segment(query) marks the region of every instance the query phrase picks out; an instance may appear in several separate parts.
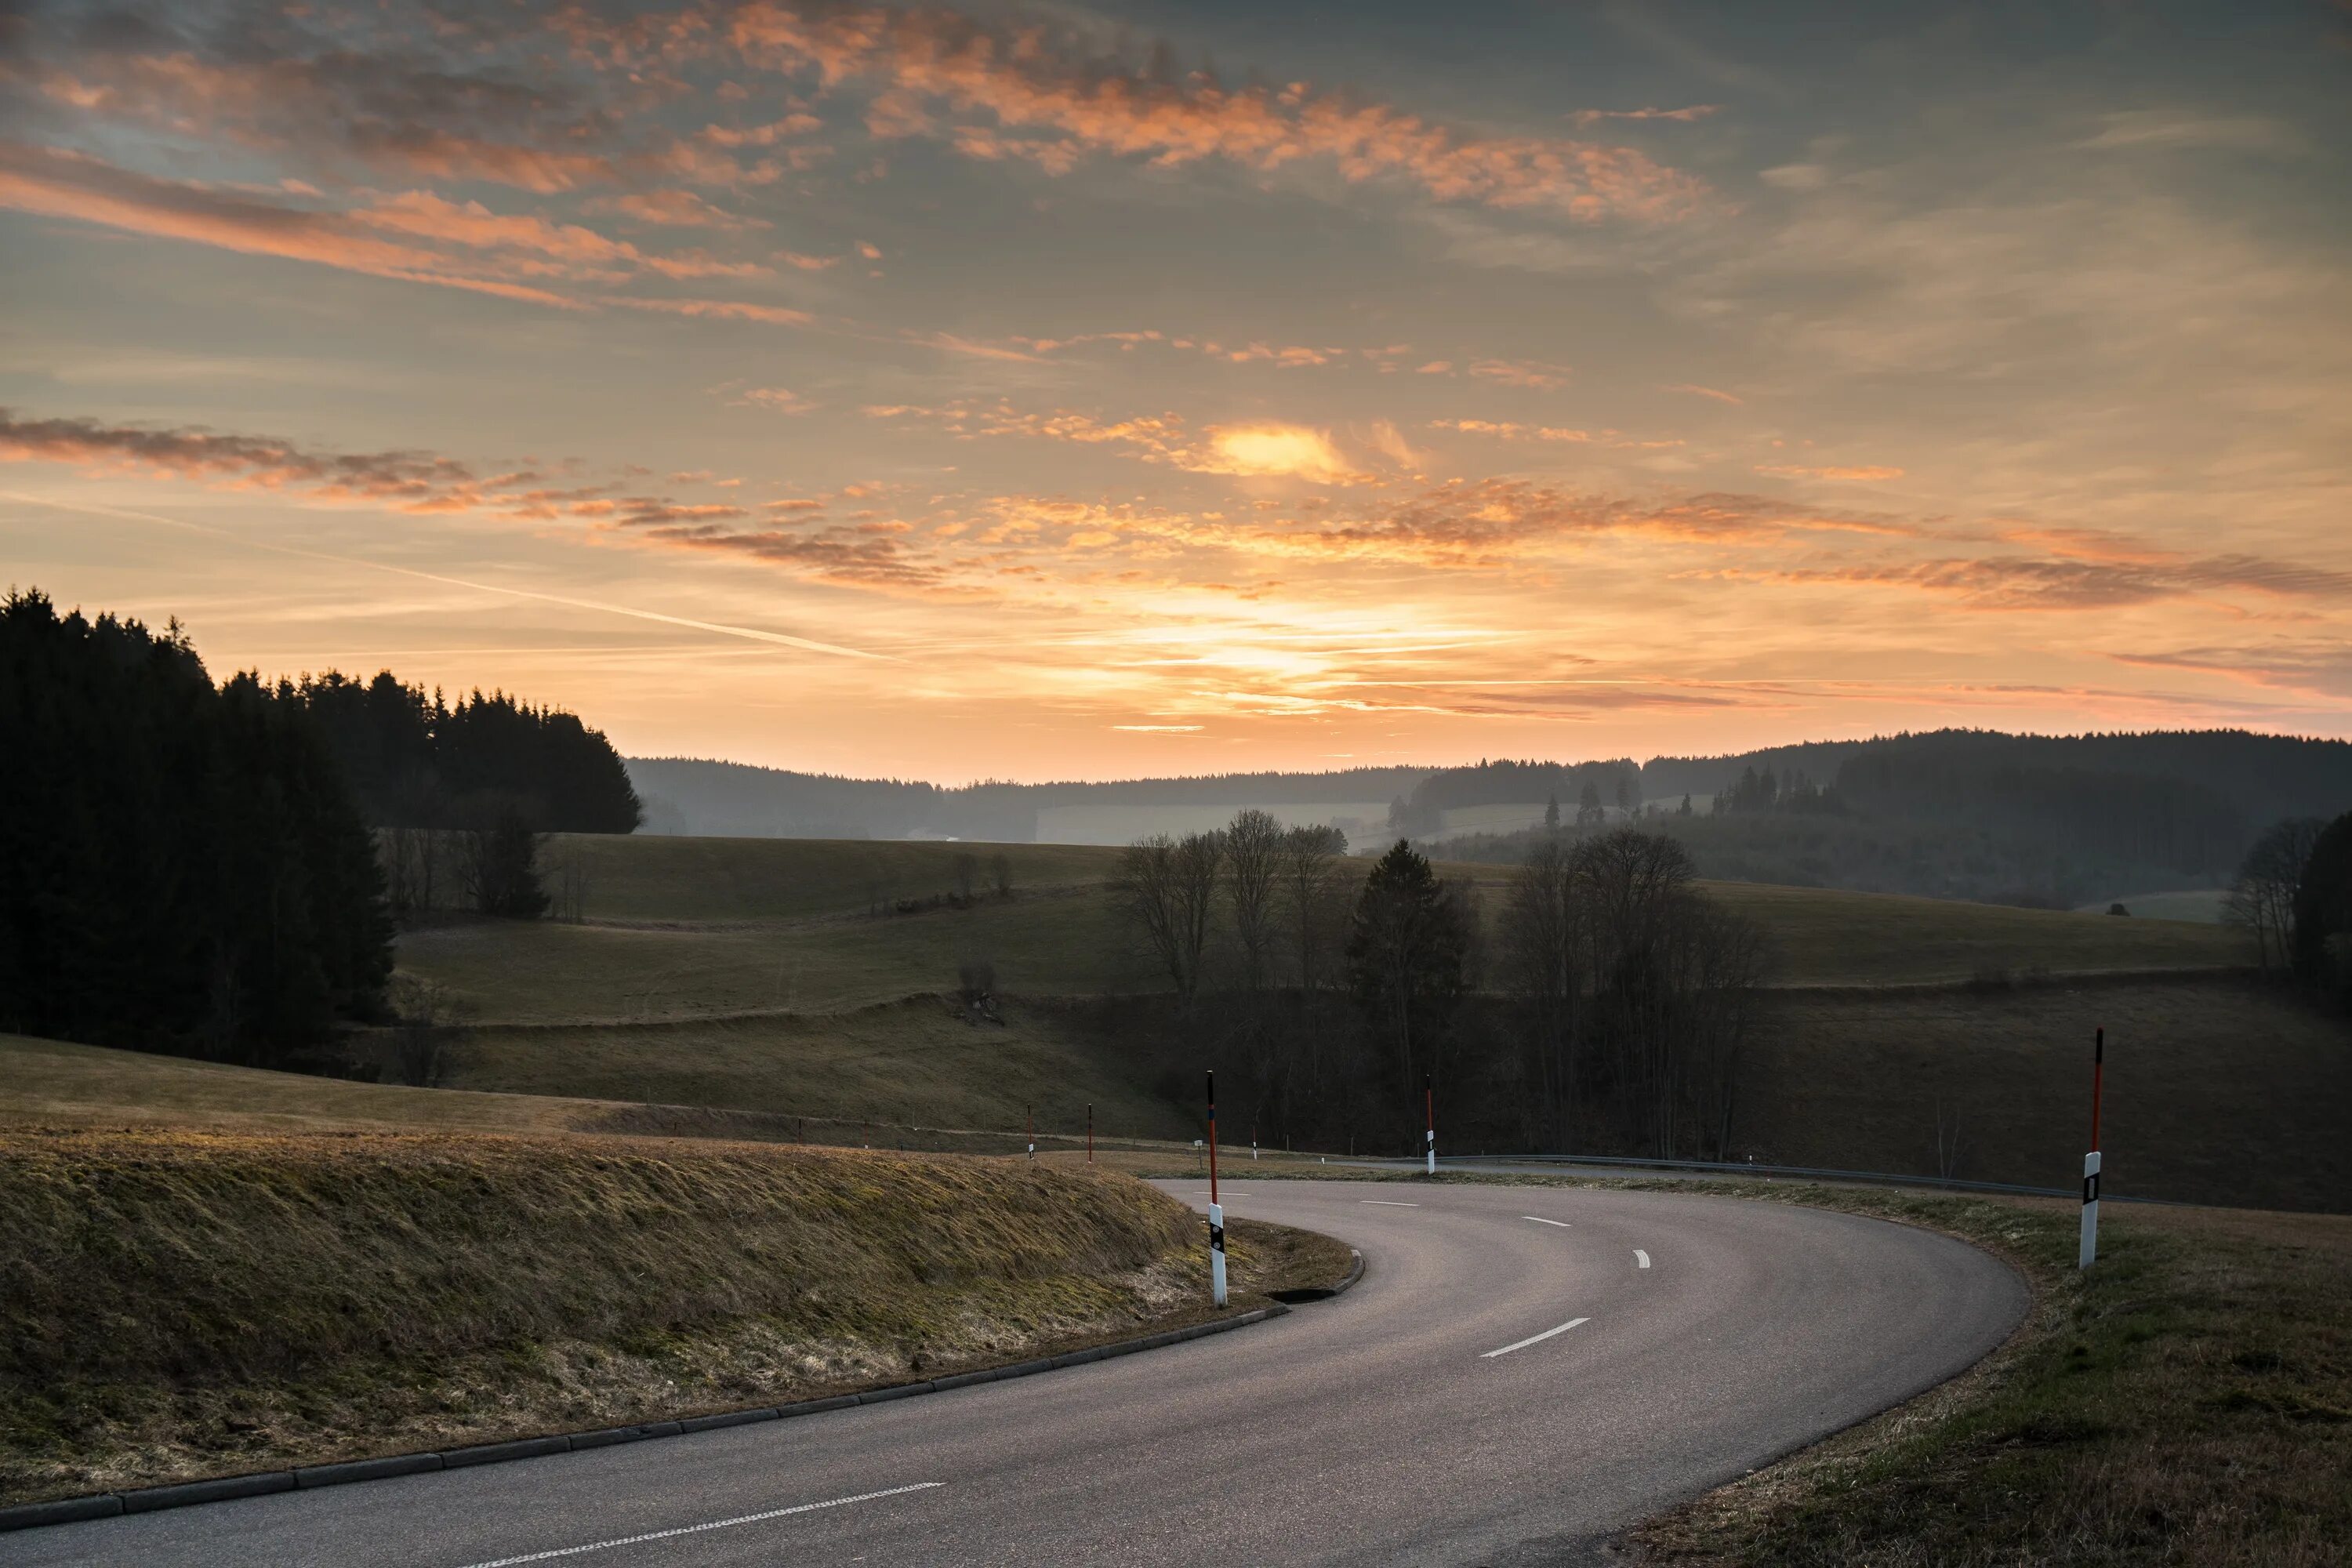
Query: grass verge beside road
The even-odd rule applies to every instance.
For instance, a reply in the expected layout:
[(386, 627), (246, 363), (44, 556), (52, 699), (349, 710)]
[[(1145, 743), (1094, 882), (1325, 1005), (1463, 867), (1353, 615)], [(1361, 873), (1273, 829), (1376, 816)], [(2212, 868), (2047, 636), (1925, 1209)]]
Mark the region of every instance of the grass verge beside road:
[[(373, 1133), (249, 1136), (149, 1128), (142, 1131), (0, 1131), (0, 1501), (10, 1502), (636, 1422), (830, 1394), (1077, 1349), (1204, 1319), (1206, 1252), (1197, 1218), (1184, 1205), (1120, 1174), (1035, 1163), (642, 1139)], [(1235, 1236), (1236, 1312), (1333, 1270), (1328, 1249), (1268, 1230)]]

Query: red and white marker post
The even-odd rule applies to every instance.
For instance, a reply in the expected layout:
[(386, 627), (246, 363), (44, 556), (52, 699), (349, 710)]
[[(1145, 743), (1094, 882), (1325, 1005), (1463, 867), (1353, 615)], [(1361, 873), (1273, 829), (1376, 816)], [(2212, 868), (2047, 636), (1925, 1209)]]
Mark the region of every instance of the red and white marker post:
[(1217, 1147), (1213, 1070), (1207, 1072), (1208, 1125), (1208, 1163), (1212, 1201), (1209, 1209), (1213, 1303), (1222, 1308), (1227, 1301), (1226, 1258), (1223, 1210), (1219, 1201), (1216, 1153)]
[(1094, 1108), (1090, 1101), (1087, 1107), (1087, 1160), (1089, 1166), (1094, 1163)]
[(1433, 1086), (1432, 1075), (1424, 1074), (1425, 1117), (1426, 1121), (1425, 1142), (1426, 1173), (1433, 1178), (1436, 1173), (1433, 1122)]
[(2090, 1148), (2084, 1160), (2083, 1197), (2078, 1268), (2086, 1269), (2095, 1261), (2101, 1165), (2100, 1139), (2100, 1116), (2104, 1071), (2104, 1027), (2095, 1030), (2094, 1097)]

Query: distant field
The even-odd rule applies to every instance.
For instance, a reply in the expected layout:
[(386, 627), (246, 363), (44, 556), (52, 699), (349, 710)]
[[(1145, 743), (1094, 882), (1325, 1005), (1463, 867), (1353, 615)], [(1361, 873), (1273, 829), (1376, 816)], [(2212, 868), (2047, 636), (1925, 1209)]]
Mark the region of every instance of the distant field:
[(583, 911), (591, 920), (730, 921), (791, 919), (865, 910), (876, 900), (920, 899), (960, 890), (959, 861), (972, 857), (982, 889), (990, 885), (997, 856), (1009, 860), (1015, 888), (1025, 890), (1103, 882), (1116, 874), (1118, 856), (1097, 847), (1063, 845), (577, 835), (562, 835), (550, 843), (548, 860), (578, 864), (588, 879)]
[(994, 964), (1001, 991), (1027, 995), (1070, 995), (1160, 989), (1163, 984), (1113, 918), (1107, 891), (1087, 888), (914, 914), (760, 924), (738, 921), (697, 925), (680, 919), (647, 927), (471, 921), (411, 931), (401, 938), (401, 967), (442, 981), (473, 1006), (479, 1020), (593, 1022), (695, 1017), (752, 1011), (835, 1012), (955, 989), (961, 962), (984, 958)]

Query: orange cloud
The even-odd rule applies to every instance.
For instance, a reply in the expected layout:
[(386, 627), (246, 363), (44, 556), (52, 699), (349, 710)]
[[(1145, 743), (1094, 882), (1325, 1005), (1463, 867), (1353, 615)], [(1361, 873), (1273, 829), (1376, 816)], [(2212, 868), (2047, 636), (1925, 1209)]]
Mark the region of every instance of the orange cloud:
[(1938, 560), (1908, 563), (1871, 563), (1823, 569), (1790, 569), (1753, 574), (1781, 582), (1900, 586), (1948, 595), (1975, 608), (2001, 611), (2053, 611), (2123, 606), (2229, 590), (2248, 590), (2284, 597), (2352, 598), (2352, 574), (2241, 553), (2154, 565), (2084, 560), (2018, 557)]
[(806, 311), (754, 301), (564, 295), (550, 284), (616, 284), (645, 274), (677, 279), (757, 277), (768, 269), (694, 253), (656, 256), (579, 225), (492, 212), (478, 202), (453, 202), (426, 192), (404, 193), (366, 206), (338, 211), (284, 205), (195, 183), (156, 179), (72, 152), (0, 142), (0, 207), (92, 223), (135, 234), (320, 265), (369, 275), (475, 291), (565, 310), (602, 306), (803, 326), (814, 320)]
[[(1282, 476), (1300, 478), (1318, 483), (1344, 482), (1360, 476), (1338, 451), (1327, 432), (1297, 426), (1263, 424), (1210, 430), (1210, 451), (1218, 466), (1210, 470), (1245, 476)], [(1205, 466), (1194, 460), (1186, 467)]]
[(1487, 436), (1503, 439), (1532, 439), (1558, 442), (1584, 443), (1593, 439), (1589, 432), (1573, 428), (1528, 426), (1514, 422), (1498, 422), (1473, 419), (1431, 420), (1430, 428), (1453, 430), (1466, 434)]
[(1472, 362), (1467, 369), (1471, 375), (1494, 381), (1503, 384), (1538, 390), (1555, 390), (1565, 384), (1570, 367), (1532, 361), (1516, 361), (1488, 358)]
[(646, 298), (606, 296), (601, 301), (607, 305), (656, 313), (674, 314), (692, 318), (748, 321), (774, 325), (806, 326), (815, 319), (808, 312), (794, 309), (741, 301), (703, 299)]
[(693, 192), (678, 189), (636, 192), (594, 198), (585, 204), (587, 211), (625, 216), (645, 223), (667, 226), (728, 230), (772, 226), (765, 221), (725, 211)]
[(1813, 467), (1789, 465), (1758, 465), (1755, 472), (1782, 478), (1810, 478), (1843, 481), (1873, 482), (1903, 478), (1905, 469), (1895, 467), (1875, 466), (1833, 466)]
[(201, 184), (152, 179), (76, 153), (0, 142), (0, 207), (93, 223), (130, 232), (191, 242), (246, 253), (307, 261), (372, 275), (480, 291), (546, 305), (574, 309), (575, 302), (542, 289), (455, 269), (445, 254), (360, 233), (347, 216), (286, 206), (225, 194)]
[[(828, 88), (856, 79), (880, 81), (887, 112), (868, 119), (877, 134), (944, 134), (954, 143), (968, 132), (937, 126), (925, 103), (993, 121), (992, 132), (1039, 132), (1097, 153), (1141, 157), (1164, 169), (1216, 158), (1264, 174), (1306, 160), (1326, 161), (1349, 184), (1387, 178), (1411, 184), (1439, 201), (1471, 201), (1503, 208), (1549, 208), (1582, 219), (1670, 220), (1695, 209), (1706, 194), (1704, 184), (1630, 148), (1541, 137), (1486, 137), (1461, 134), (1394, 107), (1316, 91), (1306, 84), (1230, 89), (1202, 73), (1177, 80), (1086, 56), (1042, 28), (997, 29), (950, 11), (750, 1), (726, 16), (723, 42), (748, 57), (786, 69), (814, 69)], [(974, 156), (1008, 156), (1005, 139), (992, 134), (962, 142)]]

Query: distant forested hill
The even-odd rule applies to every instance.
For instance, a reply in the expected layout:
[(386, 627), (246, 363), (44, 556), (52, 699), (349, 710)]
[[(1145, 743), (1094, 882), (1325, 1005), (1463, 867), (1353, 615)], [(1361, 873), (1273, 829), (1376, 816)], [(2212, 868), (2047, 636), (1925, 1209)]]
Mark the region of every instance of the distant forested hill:
[[(1707, 877), (1952, 896), (2063, 907), (2139, 891), (2217, 885), (2228, 879), (2256, 835), (2289, 817), (2332, 817), (2352, 806), (2352, 743), (2226, 731), (2047, 737), (1967, 730), (1787, 747), (1728, 757), (1655, 759), (1642, 769), (1643, 792)], [(1516, 860), (1533, 840), (1524, 832), (1449, 842), (1446, 853), (1466, 858)], [(1702, 803), (1689, 817), (1677, 810), (1685, 792)]]
[(2051, 737), (1946, 730), (1857, 741), (1811, 742), (1719, 756), (1560, 762), (1506, 759), (1446, 769), (1394, 767), (1025, 785), (995, 783), (952, 789), (918, 782), (849, 779), (685, 759), (632, 759), (626, 766), (656, 831), (740, 836), (885, 837), (931, 835), (1005, 841), (1122, 842), (1149, 831), (1187, 831), (1245, 805), (1349, 823), (1351, 843), (1364, 850), (1391, 834), (1444, 837), (1447, 857), (1517, 860), (1540, 830), (1482, 832), (1496, 825), (1525, 830), (1556, 800), (1567, 832), (1583, 816), (1658, 813), (1710, 877), (2064, 905), (2153, 889), (2218, 885), (2228, 879), (2255, 834), (2287, 816), (2332, 817), (2352, 805), (2352, 743), (2224, 731)]

